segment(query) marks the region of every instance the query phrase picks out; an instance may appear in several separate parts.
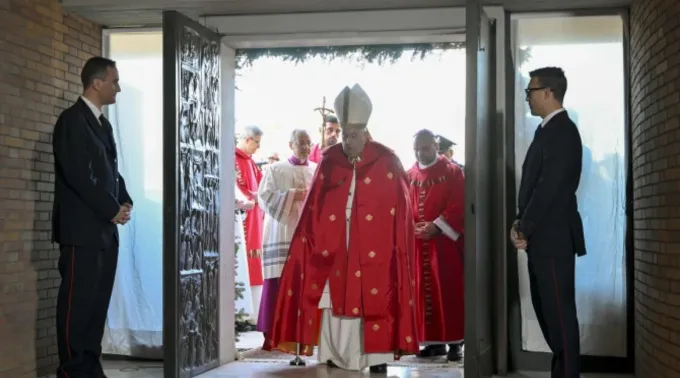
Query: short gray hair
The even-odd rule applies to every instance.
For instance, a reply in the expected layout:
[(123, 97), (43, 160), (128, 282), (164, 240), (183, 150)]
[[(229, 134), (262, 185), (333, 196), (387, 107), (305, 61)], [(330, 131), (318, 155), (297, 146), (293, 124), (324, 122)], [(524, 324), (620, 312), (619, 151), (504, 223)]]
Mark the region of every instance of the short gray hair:
[(308, 133), (306, 130), (302, 129), (295, 129), (291, 132), (289, 141), (290, 143), (294, 143), (296, 142), (299, 135), (303, 134), (308, 135)]
[(253, 125), (248, 125), (250, 126), (245, 126), (239, 134), (239, 139), (254, 138), (258, 136), (262, 136), (263, 135), (263, 131), (257, 126)]

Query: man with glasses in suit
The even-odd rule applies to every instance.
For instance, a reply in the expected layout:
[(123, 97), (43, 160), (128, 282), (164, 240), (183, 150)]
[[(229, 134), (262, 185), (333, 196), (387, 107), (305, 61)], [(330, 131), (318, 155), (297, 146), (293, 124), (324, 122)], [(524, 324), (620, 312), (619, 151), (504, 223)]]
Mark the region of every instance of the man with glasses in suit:
[(527, 251), (531, 297), (541, 330), (553, 353), (551, 372), (551, 378), (579, 378), (580, 339), (575, 298), (575, 258), (586, 254), (582, 221), (578, 210), (576, 192), (580, 182), (583, 148), (579, 131), (562, 105), (567, 89), (567, 80), (562, 69), (555, 67), (546, 67), (530, 72), (531, 79), (525, 93), (532, 114), (542, 118), (525, 158), (518, 198), (518, 215), (510, 231), (510, 238), (517, 249)]

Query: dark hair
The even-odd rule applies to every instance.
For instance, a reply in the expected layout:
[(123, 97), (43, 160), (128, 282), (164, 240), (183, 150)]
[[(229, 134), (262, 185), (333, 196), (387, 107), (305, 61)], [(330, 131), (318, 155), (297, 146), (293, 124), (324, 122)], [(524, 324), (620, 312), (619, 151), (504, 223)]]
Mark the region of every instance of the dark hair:
[(435, 134), (431, 131), (427, 129), (421, 129), (414, 134), (414, 138), (416, 139), (421, 138), (426, 138), (431, 139), (436, 142), (436, 138)]
[(555, 99), (561, 103), (564, 99), (567, 89), (567, 80), (563, 70), (558, 67), (544, 67), (531, 71), (529, 74), (531, 78), (537, 78), (541, 86), (549, 89), (553, 92)]
[(81, 72), (81, 79), (84, 90), (91, 86), (95, 79), (104, 80), (107, 76), (108, 72), (108, 68), (115, 68), (116, 66), (115, 61), (102, 57), (93, 57), (88, 59), (83, 68)]
[(338, 118), (336, 116), (332, 115), (327, 115), (325, 119), (326, 123), (339, 123)]

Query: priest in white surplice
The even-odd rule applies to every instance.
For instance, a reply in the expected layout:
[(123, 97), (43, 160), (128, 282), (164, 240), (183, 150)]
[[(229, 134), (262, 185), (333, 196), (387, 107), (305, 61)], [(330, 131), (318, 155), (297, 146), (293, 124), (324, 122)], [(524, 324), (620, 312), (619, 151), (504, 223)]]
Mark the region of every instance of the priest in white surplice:
[(282, 271), (272, 327), (265, 340), (264, 349), (295, 353), (297, 343), (301, 355), (312, 355), (314, 345), (319, 344), (319, 360), (331, 366), (356, 371), (370, 367), (371, 372), (385, 372), (387, 363), (405, 354), (415, 354), (418, 350), (414, 289), (411, 273), (414, 262), (414, 225), (406, 176), (399, 160), (392, 150), (369, 139), (366, 127), (372, 110), (371, 101), (360, 86), (344, 89), (335, 101), (335, 110), (342, 128), (342, 143), (325, 149), (307, 196), (299, 222), (291, 241), (288, 259)]
[(311, 150), (311, 139), (306, 131), (298, 129), (291, 133), (289, 144), (292, 154), (287, 160), (274, 163), (265, 170), (264, 177), (258, 189), (259, 205), (265, 213), (263, 240), (263, 252), (262, 256), (264, 272), (264, 282), (257, 326), (257, 330), (266, 334), (270, 329), (273, 317), (279, 285), (279, 278), (288, 255), (288, 251), (295, 228), (302, 210), (302, 205), (316, 169), (316, 164), (307, 161)]

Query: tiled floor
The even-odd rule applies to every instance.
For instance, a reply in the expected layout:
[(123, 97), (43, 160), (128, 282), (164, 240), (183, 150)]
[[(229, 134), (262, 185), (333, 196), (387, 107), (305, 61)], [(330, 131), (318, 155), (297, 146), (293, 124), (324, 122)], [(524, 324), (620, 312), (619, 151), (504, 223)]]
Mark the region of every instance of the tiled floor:
[(245, 332), (239, 335), (239, 340), (236, 344), (237, 350), (242, 350), (259, 348), (263, 346), (264, 341), (264, 337), (262, 333), (255, 331), (250, 332)]
[[(271, 363), (257, 363), (235, 362), (201, 375), (199, 378), (312, 378), (361, 378), (371, 376), (368, 372), (356, 373), (335, 369), (329, 369), (324, 365), (312, 365), (305, 367), (291, 367), (285, 364)], [(152, 362), (121, 361), (105, 361), (106, 373), (109, 378), (163, 378), (162, 363)], [(395, 367), (388, 369), (387, 378), (462, 378), (462, 371), (454, 368), (424, 369), (415, 369)], [(507, 378), (549, 378), (549, 373), (524, 373), (507, 376)], [(581, 378), (630, 378), (633, 376), (613, 375), (595, 375), (585, 374)]]
[[(305, 367), (291, 367), (284, 363), (258, 362), (235, 362), (198, 376), (201, 378), (263, 378), (267, 377), (276, 378), (358, 378), (371, 376), (367, 371), (362, 373), (350, 372), (339, 369), (330, 369), (325, 366), (312, 363)], [(137, 361), (117, 360), (113, 361), (105, 361), (106, 374), (110, 378), (162, 378), (163, 374), (162, 363)], [(387, 375), (381, 377), (398, 378), (462, 378), (463, 370), (456, 368), (417, 368), (389, 367)], [(263, 344), (263, 335), (258, 332), (249, 332), (242, 334), (236, 348), (242, 350), (258, 348)], [(510, 375), (506, 378), (549, 378), (549, 373), (525, 373)], [(583, 375), (583, 378), (629, 378), (624, 376), (606, 375)]]

